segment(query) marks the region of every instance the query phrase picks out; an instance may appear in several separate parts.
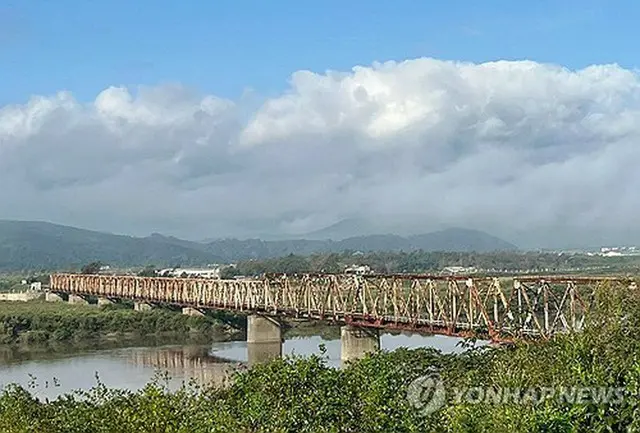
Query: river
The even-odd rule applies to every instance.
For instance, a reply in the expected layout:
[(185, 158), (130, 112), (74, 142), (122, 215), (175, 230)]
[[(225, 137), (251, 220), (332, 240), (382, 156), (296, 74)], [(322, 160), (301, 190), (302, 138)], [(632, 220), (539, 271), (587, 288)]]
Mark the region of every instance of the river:
[[(108, 387), (136, 390), (143, 387), (160, 374), (170, 377), (161, 381), (173, 390), (183, 382), (193, 379), (200, 383), (212, 383), (221, 384), (228, 382), (230, 374), (237, 369), (247, 368), (248, 358), (247, 342), (241, 341), (213, 343), (208, 345), (161, 345), (149, 347), (135, 347), (95, 350), (59, 349), (55, 352), (18, 352), (14, 349), (5, 348), (0, 357), (0, 389), (11, 383), (16, 383), (30, 388), (34, 395), (42, 399), (55, 397), (78, 389), (87, 390), (97, 383), (97, 378)], [(341, 366), (340, 355), (340, 338), (326, 339), (317, 335), (298, 337), (285, 337), (282, 354), (306, 356), (313, 354), (321, 354), (321, 344), (326, 348), (324, 355), (329, 365), (337, 367)], [(433, 347), (448, 353), (465, 350), (457, 345), (461, 340), (457, 338), (403, 333), (401, 334), (381, 334), (381, 349), (392, 350), (402, 347)]]

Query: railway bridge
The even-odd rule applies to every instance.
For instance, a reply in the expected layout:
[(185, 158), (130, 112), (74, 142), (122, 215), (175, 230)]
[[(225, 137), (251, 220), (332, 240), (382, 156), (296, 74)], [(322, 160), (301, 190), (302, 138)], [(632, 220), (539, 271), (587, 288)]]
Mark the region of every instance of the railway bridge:
[(157, 304), (168, 304), (182, 307), (185, 314), (201, 314), (210, 308), (248, 314), (247, 340), (251, 351), (265, 352), (265, 357), (281, 354), (281, 328), (279, 320), (286, 318), (329, 321), (342, 325), (342, 360), (349, 360), (379, 348), (379, 330), (391, 329), (455, 336), (474, 336), (500, 342), (526, 338), (549, 338), (558, 333), (580, 331), (594, 302), (597, 291), (614, 285), (635, 288), (637, 283), (629, 279), (597, 277), (469, 277), (401, 274), (393, 275), (306, 274), (302, 275), (269, 274), (257, 279), (233, 280), (68, 274), (52, 274), (47, 299), (61, 299), (60, 294), (68, 295), (69, 302), (86, 302), (86, 297), (97, 297), (99, 304), (114, 302), (120, 299), (132, 300), (137, 310), (147, 309)]

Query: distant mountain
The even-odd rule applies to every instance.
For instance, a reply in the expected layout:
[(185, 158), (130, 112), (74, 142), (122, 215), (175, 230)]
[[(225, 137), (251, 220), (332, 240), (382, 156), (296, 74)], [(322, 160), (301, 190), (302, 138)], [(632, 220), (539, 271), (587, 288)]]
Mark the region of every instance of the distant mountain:
[(209, 263), (217, 260), (209, 253), (198, 249), (197, 244), (158, 235), (141, 238), (97, 232), (42, 222), (0, 221), (0, 270), (78, 268), (87, 263), (94, 261), (101, 261), (112, 265), (125, 266), (145, 265), (150, 263), (159, 264), (198, 264)]
[(413, 244), (411, 240), (397, 235), (388, 234), (384, 235), (372, 235), (352, 237), (341, 240), (333, 243), (333, 246), (339, 251), (349, 250), (368, 251), (406, 251), (418, 249)]
[(481, 252), (518, 250), (516, 246), (499, 238), (480, 231), (463, 229), (448, 229), (427, 234), (405, 237), (394, 235), (376, 235), (360, 236), (343, 239), (339, 241), (325, 240), (305, 240), (263, 241), (259, 239), (250, 239), (246, 240), (230, 239), (217, 240), (207, 244), (206, 250), (216, 257), (222, 257), (227, 261), (258, 259), (272, 257), (277, 257), (289, 254), (297, 254), (306, 255), (316, 253), (338, 252), (349, 250), (366, 252), (371, 251), (412, 251), (416, 250), (433, 251), (472, 251)]
[(142, 266), (150, 264), (158, 266), (199, 265), (276, 257), (291, 254), (308, 255), (313, 253), (338, 252), (346, 250), (363, 251), (408, 251), (421, 249), (427, 251), (475, 251), (480, 252), (518, 249), (515, 245), (485, 233), (467, 229), (450, 229), (423, 235), (404, 237), (389, 234), (352, 237), (336, 241), (328, 240), (288, 240), (276, 241), (225, 239), (204, 243), (194, 242), (157, 234), (146, 237), (135, 237), (111, 234), (42, 222), (0, 221), (0, 270), (41, 269), (77, 269), (88, 262), (99, 261), (115, 266)]
[(375, 229), (368, 220), (355, 218), (349, 218), (342, 220), (327, 227), (305, 234), (303, 238), (315, 240), (340, 240), (352, 237), (356, 234), (362, 236), (381, 232)]
[(265, 241), (257, 239), (244, 240), (230, 239), (213, 241), (207, 244), (206, 250), (216, 257), (223, 257), (226, 262), (240, 260), (257, 259), (275, 257), (291, 254), (307, 255), (315, 253), (340, 252), (347, 250), (367, 252), (374, 251), (410, 251), (414, 250), (437, 251), (483, 252), (517, 250), (517, 246), (503, 240), (480, 231), (454, 228), (422, 235), (403, 237), (389, 234), (352, 237), (337, 241), (329, 240), (299, 240)]
[(513, 244), (481, 231), (459, 228), (451, 228), (427, 234), (410, 236), (408, 239), (415, 249), (421, 249), (427, 251), (474, 251), (478, 252), (491, 251), (505, 251), (518, 249), (514, 244)]

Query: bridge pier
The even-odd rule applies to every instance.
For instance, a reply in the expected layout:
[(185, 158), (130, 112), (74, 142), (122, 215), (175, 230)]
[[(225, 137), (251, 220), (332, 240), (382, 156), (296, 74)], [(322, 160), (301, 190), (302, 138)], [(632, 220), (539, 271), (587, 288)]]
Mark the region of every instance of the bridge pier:
[(80, 296), (72, 294), (69, 294), (68, 301), (69, 304), (80, 305), (88, 305), (89, 303), (87, 300)]
[(101, 298), (103, 297), (97, 299), (99, 300), (97, 302), (98, 306), (106, 306), (114, 304), (115, 303), (111, 300), (107, 298)]
[(247, 321), (247, 343), (273, 343), (275, 342), (282, 343), (281, 327), (279, 323), (274, 319), (260, 315), (253, 314), (248, 316)]
[(260, 363), (282, 356), (282, 333), (280, 324), (274, 319), (259, 315), (249, 315), (247, 319), (247, 339), (248, 361), (249, 365)]
[(138, 301), (134, 302), (134, 310), (142, 312), (143, 311), (149, 311), (153, 309), (153, 306), (150, 304), (143, 302), (136, 302)]
[(200, 310), (196, 308), (190, 307), (186, 307), (182, 308), (182, 314), (184, 315), (198, 317), (202, 317), (206, 314)]
[(378, 329), (372, 328), (366, 328), (349, 325), (341, 327), (341, 359), (343, 363), (362, 358), (368, 353), (377, 352), (380, 348), (380, 338)]
[(59, 294), (52, 292), (47, 291), (45, 294), (45, 301), (50, 302), (64, 302), (64, 300)]

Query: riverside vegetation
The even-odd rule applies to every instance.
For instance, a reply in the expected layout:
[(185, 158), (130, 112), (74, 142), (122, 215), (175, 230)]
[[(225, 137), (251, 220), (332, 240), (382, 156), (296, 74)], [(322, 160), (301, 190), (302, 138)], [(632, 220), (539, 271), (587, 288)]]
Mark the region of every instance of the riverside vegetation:
[(150, 311), (136, 312), (129, 306), (114, 306), (100, 307), (84, 305), (71, 305), (64, 303), (51, 303), (42, 301), (20, 302), (0, 302), (0, 344), (71, 342), (111, 338), (124, 339), (131, 337), (162, 335), (197, 336), (202, 339), (222, 339), (239, 332), (225, 323), (239, 321), (235, 316), (227, 315), (221, 320), (210, 316), (200, 317), (186, 316), (168, 309), (159, 308)]
[[(10, 433), (90, 433), (169, 432), (173, 433), (214, 432), (546, 432), (615, 432), (640, 431), (640, 293), (603, 287), (596, 297), (595, 306), (583, 332), (559, 336), (546, 342), (521, 342), (509, 347), (470, 350), (462, 354), (443, 354), (432, 349), (399, 350), (371, 355), (342, 369), (330, 368), (321, 355), (308, 358), (287, 357), (238, 373), (231, 385), (225, 388), (201, 387), (191, 383), (174, 392), (169, 392), (160, 379), (138, 392), (109, 389), (98, 383), (92, 390), (64, 396), (52, 401), (39, 401), (25, 388), (10, 386), (0, 395), (0, 431)], [(624, 398), (619, 404), (569, 403), (553, 399), (537, 402), (495, 404), (456, 401), (451, 394), (441, 409), (423, 417), (407, 399), (409, 384), (417, 378), (435, 372), (439, 373), (446, 389), (472, 387), (517, 388), (568, 387), (575, 386), (624, 388)]]

